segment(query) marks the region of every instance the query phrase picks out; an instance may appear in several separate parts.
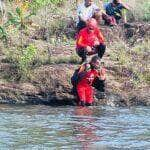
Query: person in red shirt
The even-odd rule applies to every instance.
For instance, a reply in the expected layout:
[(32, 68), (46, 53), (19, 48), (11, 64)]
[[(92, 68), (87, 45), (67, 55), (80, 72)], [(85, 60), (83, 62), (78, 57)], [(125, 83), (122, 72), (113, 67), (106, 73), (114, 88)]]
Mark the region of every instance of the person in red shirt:
[(82, 58), (82, 62), (86, 61), (87, 55), (90, 55), (98, 53), (99, 58), (102, 58), (105, 52), (106, 46), (104, 43), (104, 38), (101, 32), (98, 28), (97, 21), (93, 18), (92, 18), (88, 20), (87, 25), (86, 27), (81, 30), (80, 31), (77, 37), (76, 46), (76, 51), (79, 56), (80, 57)]
[(86, 71), (86, 73), (85, 71), (82, 77), (78, 82), (76, 87), (77, 89), (77, 93), (79, 101), (78, 105), (84, 106), (86, 105), (88, 106), (93, 104), (94, 100), (93, 96), (94, 96), (93, 88), (92, 86), (95, 80), (95, 79), (100, 77), (104, 82), (106, 77), (105, 75), (105, 71), (103, 71), (105, 70), (101, 71), (96, 70), (98, 69), (100, 64), (100, 60), (98, 56), (94, 56), (94, 58), (93, 56), (90, 63), (90, 67), (91, 69)]

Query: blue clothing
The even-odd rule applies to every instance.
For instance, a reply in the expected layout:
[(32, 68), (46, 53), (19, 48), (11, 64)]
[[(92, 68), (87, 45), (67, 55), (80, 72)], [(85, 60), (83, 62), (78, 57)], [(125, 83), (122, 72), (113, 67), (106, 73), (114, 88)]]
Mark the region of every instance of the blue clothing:
[(106, 10), (106, 14), (111, 15), (109, 16), (114, 16), (118, 14), (121, 15), (121, 10), (124, 8), (122, 4), (120, 3), (116, 6), (115, 7), (111, 4), (113, 3), (108, 3), (105, 8)]

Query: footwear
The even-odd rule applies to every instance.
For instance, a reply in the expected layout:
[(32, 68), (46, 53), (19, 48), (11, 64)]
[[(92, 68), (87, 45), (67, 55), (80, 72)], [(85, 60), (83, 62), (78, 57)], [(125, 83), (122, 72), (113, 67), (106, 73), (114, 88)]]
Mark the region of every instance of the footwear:
[(85, 102), (84, 101), (80, 101), (78, 104), (79, 106), (83, 106), (84, 107), (85, 106)]

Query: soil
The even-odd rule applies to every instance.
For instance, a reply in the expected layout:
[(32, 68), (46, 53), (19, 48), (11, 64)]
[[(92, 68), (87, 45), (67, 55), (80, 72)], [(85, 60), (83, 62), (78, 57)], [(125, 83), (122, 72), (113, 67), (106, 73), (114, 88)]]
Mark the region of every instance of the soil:
[[(71, 87), (70, 78), (74, 71), (78, 66), (78, 64), (62, 63), (58, 64), (45, 65), (38, 67), (34, 68), (32, 76), (30, 80), (25, 82), (8, 82), (4, 80), (0, 80), (0, 104), (40, 104), (56, 106), (63, 105), (75, 105), (74, 101), (75, 97), (71, 93)], [(126, 25), (118, 27), (111, 27), (101, 26), (101, 29), (105, 37), (107, 46), (107, 50), (104, 56), (103, 61), (105, 61), (107, 71), (106, 90), (106, 98), (100, 98), (98, 91), (96, 94), (96, 101), (95, 105), (100, 105), (123, 106), (132, 106), (139, 105), (150, 106), (150, 85), (141, 85), (141, 88), (135, 89), (131, 86), (125, 87), (124, 85), (126, 80), (126, 76), (119, 73), (121, 72), (115, 68), (118, 68), (116, 62), (111, 61), (109, 57), (109, 46), (115, 42), (121, 39), (126, 41), (127, 44), (132, 38), (132, 43), (130, 43), (130, 47), (131, 46), (142, 40), (150, 35), (150, 25), (146, 24), (134, 23), (135, 24)], [(68, 57), (75, 52), (75, 45), (73, 46), (53, 47), (52, 56), (59, 57), (63, 56)], [(14, 68), (8, 63), (3, 61), (3, 54), (1, 54), (0, 72), (7, 74), (14, 71)], [(37, 30), (34, 35), (32, 34), (30, 41), (37, 43), (40, 41), (39, 48), (43, 44), (43, 48), (45, 41), (43, 34), (38, 34)], [(116, 77), (120, 75), (122, 76), (122, 81)]]

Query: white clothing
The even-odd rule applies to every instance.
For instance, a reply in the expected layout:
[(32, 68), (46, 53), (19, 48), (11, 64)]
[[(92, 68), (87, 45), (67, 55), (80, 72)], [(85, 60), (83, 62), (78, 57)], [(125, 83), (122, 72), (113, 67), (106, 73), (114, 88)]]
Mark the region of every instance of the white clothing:
[[(91, 5), (87, 7), (86, 8), (85, 3), (83, 3), (79, 5), (77, 9), (77, 15), (84, 19), (84, 20), (88, 20), (89, 19), (93, 16), (95, 11), (100, 9), (98, 8), (99, 7), (94, 4)], [(78, 21), (79, 23), (79, 20)]]

